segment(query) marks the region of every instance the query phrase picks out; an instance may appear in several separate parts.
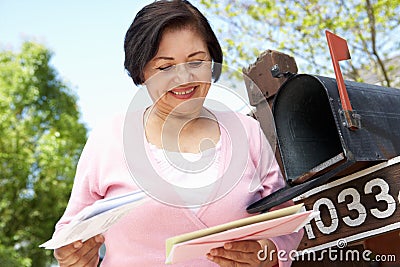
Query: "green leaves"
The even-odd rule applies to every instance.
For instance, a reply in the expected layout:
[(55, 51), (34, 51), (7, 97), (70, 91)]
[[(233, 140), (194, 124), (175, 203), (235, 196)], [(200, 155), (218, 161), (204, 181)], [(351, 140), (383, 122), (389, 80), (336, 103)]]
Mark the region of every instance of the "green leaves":
[(24, 257), (32, 260), (32, 266), (44, 266), (49, 263), (51, 252), (38, 248), (39, 244), (51, 237), (55, 223), (63, 213), (71, 190), (76, 164), (86, 139), (86, 127), (79, 122), (80, 113), (76, 104), (77, 97), (59, 77), (56, 71), (50, 64), (52, 53), (42, 45), (31, 42), (24, 42), (19, 53), (11, 51), (0, 51), (0, 58), (0, 195), (0, 238), (4, 246), (13, 248), (18, 247), (17, 253)]
[(32, 266), (32, 261), (28, 258), (23, 258), (16, 252), (14, 248), (9, 248), (4, 246), (0, 244), (0, 266), (15, 267), (28, 267)]
[[(292, 1), (278, 0), (245, 0), (241, 1), (223, 0), (214, 5), (211, 1), (202, 0), (201, 3), (205, 5), (210, 13), (214, 14), (223, 21), (220, 38), (223, 47), (229, 47), (225, 51), (230, 53), (226, 58), (226, 63), (231, 66), (238, 66), (245, 67), (254, 62), (257, 56), (253, 50), (264, 51), (268, 49), (277, 50), (294, 56), (298, 63), (299, 71), (332, 76), (333, 72), (324, 30), (328, 29), (346, 39), (352, 56), (351, 63), (345, 61), (342, 66), (343, 72), (347, 77), (357, 80), (362, 80), (372, 72), (380, 77), (383, 85), (388, 85), (398, 76), (386, 66), (389, 59), (395, 57), (400, 45), (399, 33), (400, 29), (400, 0), (370, 0), (366, 1), (352, 0), (338, 2), (315, 0), (296, 0)], [(362, 71), (368, 66), (372, 65), (371, 71)], [(386, 64), (380, 65), (379, 60)]]

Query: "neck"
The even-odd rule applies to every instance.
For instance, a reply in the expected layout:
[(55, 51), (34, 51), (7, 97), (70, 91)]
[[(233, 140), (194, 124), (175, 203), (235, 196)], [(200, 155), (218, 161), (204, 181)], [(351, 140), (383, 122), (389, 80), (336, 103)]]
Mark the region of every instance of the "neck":
[[(199, 112), (189, 114), (191, 115), (180, 116), (176, 114), (167, 114), (160, 111), (152, 106), (146, 110), (144, 119), (145, 133), (148, 141), (153, 144), (161, 148), (172, 151), (182, 151), (179, 147), (183, 148), (183, 143), (187, 142), (192, 143), (197, 140), (199, 144), (202, 138), (207, 137), (212, 125), (215, 125), (215, 118), (211, 112), (204, 108), (202, 108)], [(219, 139), (219, 133), (217, 129), (217, 138), (213, 139)], [(196, 152), (200, 146), (196, 143)]]

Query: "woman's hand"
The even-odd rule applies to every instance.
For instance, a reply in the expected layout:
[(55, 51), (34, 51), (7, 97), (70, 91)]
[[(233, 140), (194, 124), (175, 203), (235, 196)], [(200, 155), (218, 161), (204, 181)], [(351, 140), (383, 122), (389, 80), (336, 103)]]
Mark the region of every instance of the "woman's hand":
[(57, 260), (60, 266), (61, 267), (73, 266), (75, 267), (84, 266), (93, 267), (97, 266), (99, 259), (98, 251), (100, 247), (104, 242), (104, 238), (102, 235), (98, 235), (91, 238), (84, 242), (78, 241), (65, 246), (54, 250), (54, 256)]
[[(269, 240), (256, 241), (250, 240), (245, 241), (240, 241), (225, 243), (223, 247), (211, 249), (207, 256), (208, 259), (216, 263), (222, 267), (232, 267), (230, 266), (238, 267), (261, 267), (274, 266), (278, 264), (276, 257), (273, 259), (269, 259), (266, 257), (260, 259), (260, 255), (264, 256), (264, 249), (265, 245), (269, 251), (276, 249), (276, 248), (273, 242)], [(259, 251), (263, 251), (262, 253)]]

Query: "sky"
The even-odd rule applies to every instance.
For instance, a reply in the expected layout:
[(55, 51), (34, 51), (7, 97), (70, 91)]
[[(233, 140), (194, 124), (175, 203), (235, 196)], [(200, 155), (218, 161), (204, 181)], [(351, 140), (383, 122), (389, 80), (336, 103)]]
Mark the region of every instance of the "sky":
[(82, 114), (82, 120), (91, 129), (114, 114), (125, 112), (137, 88), (124, 70), (123, 65), (124, 58), (123, 47), (124, 36), (136, 14), (144, 5), (153, 2), (149, 0), (116, 0), (112, 1), (94, 0), (79, 1), (75, 0), (64, 1), (54, 0), (39, 0), (35, 1), (27, 0), (0, 0), (0, 48), (18, 51), (23, 41), (32, 40), (42, 43), (54, 53), (51, 63), (58, 72), (60, 76), (76, 93), (79, 99), (78, 104)]

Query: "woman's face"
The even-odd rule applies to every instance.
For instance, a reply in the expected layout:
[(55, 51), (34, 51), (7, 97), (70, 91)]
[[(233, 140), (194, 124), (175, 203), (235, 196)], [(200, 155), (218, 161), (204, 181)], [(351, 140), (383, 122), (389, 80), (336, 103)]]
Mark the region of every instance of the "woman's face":
[(204, 100), (209, 90), (212, 76), (211, 65), (211, 58), (205, 42), (196, 31), (189, 28), (174, 30), (166, 30), (162, 36), (157, 53), (146, 65), (144, 71), (145, 84), (157, 110), (162, 112), (168, 115), (172, 113), (178, 115), (188, 115), (197, 113), (201, 110)]

